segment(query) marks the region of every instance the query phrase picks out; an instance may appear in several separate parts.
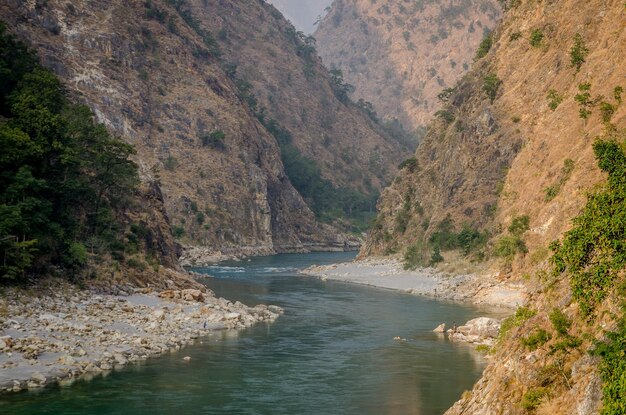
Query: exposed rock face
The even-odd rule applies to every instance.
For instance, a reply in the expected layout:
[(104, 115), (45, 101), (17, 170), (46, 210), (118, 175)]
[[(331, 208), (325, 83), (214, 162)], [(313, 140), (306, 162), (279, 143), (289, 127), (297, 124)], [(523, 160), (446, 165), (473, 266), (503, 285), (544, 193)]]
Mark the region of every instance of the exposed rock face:
[(322, 21), (314, 35), (318, 41), (320, 53), (326, 65), (341, 69), (347, 81), (356, 87), (355, 99), (361, 98), (372, 103), (380, 115), (386, 118), (398, 118), (406, 128), (413, 129), (426, 126), (432, 116), (441, 106), (436, 96), (445, 88), (453, 86), (459, 77), (469, 69), (479, 44), (486, 31), (493, 29), (500, 16), (500, 6), (496, 0), (478, 1), (480, 0), (446, 2), (432, 1), (401, 2), (388, 0), (373, 2), (369, 0), (338, 0), (333, 3), (331, 10)]
[[(337, 244), (336, 231), (316, 223), (315, 217), (285, 175), (276, 141), (255, 118), (230, 78), (224, 72), (207, 33), (220, 30), (213, 25), (214, 13), (205, 8), (206, 2), (188, 0), (179, 10), (164, 0), (145, 1), (78, 1), (69, 3), (59, 0), (26, 2), (10, 0), (0, 3), (0, 19), (36, 49), (45, 64), (61, 77), (71, 93), (94, 110), (98, 120), (137, 147), (141, 175), (146, 183), (160, 182), (167, 217), (177, 232), (178, 237), (228, 253), (267, 254), (280, 250), (303, 250), (312, 245), (317, 247)], [(392, 153), (390, 164), (401, 157), (383, 142), (380, 148), (381, 153)], [(346, 119), (346, 128), (361, 131), (354, 117)], [(254, 7), (266, 14), (270, 6), (255, 2)], [(251, 27), (259, 27), (261, 20), (247, 23)], [(223, 13), (230, 6), (219, 1)], [(237, 14), (229, 14), (228, 19), (242, 18)], [(224, 135), (210, 136), (219, 130)]]

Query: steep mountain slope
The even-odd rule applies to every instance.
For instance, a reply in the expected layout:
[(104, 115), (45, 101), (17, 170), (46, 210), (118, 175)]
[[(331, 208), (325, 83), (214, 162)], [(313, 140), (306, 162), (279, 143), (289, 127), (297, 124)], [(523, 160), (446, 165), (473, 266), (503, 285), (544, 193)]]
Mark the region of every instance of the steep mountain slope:
[[(488, 264), (502, 278), (510, 277), (526, 281), (531, 293), (528, 305), (507, 323), (508, 327), (483, 378), (449, 413), (453, 414), (598, 413), (603, 382), (606, 402), (623, 392), (619, 383), (621, 366), (610, 363), (623, 343), (623, 293), (618, 287), (623, 283), (623, 198), (626, 107), (622, 102), (625, 84), (626, 14), (623, 2), (595, 0), (582, 3), (571, 0), (544, 2), (510, 2), (502, 24), (494, 32), (492, 48), (457, 85), (442, 98), (445, 104), (416, 153), (381, 197), (377, 225), (361, 254), (403, 252), (409, 265), (429, 264), (453, 258), (446, 250), (460, 248), (465, 261), (480, 261), (492, 257)], [(580, 213), (589, 191), (597, 192), (606, 178), (609, 171), (611, 185), (591, 201), (564, 247), (551, 246), (557, 253), (550, 263), (548, 245), (572, 227), (572, 219)], [(599, 340), (604, 360), (588, 355)], [(599, 136), (610, 144), (594, 144)], [(607, 337), (606, 331), (619, 331)], [(605, 413), (624, 413), (614, 409)]]
[(316, 53), (314, 40), (298, 32), (271, 6), (265, 3), (240, 0), (225, 2), (211, 0), (194, 3), (193, 14), (207, 16), (208, 27), (215, 28), (225, 65), (240, 87), (246, 89), (246, 94), (253, 95), (253, 105), (257, 115), (279, 141), (283, 140), (285, 129), (289, 134), (291, 142), (298, 151), (315, 162), (321, 170), (321, 175), (335, 186), (355, 190), (372, 198), (391, 180), (398, 164), (411, 151), (383, 133), (365, 113), (347, 101), (339, 89), (341, 85), (331, 85), (331, 76), (321, 63)]
[(500, 8), (496, 0), (476, 0), (460, 2), (442, 2), (431, 0), (410, 2), (355, 0), (336, 0), (314, 34), (318, 41), (320, 53), (326, 65), (343, 70), (347, 82), (355, 86), (354, 100), (361, 98), (372, 103), (379, 114), (386, 119), (396, 118), (408, 129), (413, 130), (427, 125), (429, 118), (441, 107), (436, 97), (444, 88), (453, 86), (459, 77), (468, 70), (478, 45), (486, 32), (494, 27), (500, 16)]
[[(194, 244), (200, 244), (228, 252), (259, 253), (344, 245), (335, 232), (317, 223), (313, 214), (286, 176), (276, 140), (255, 117), (241, 91), (225, 73), (212, 32), (217, 33), (220, 29), (212, 26), (213, 13), (207, 13), (203, 1), (80, 1), (69, 3), (61, 1), (40, 1), (26, 2), (9, 0), (0, 4), (0, 18), (7, 22), (9, 29), (28, 40), (41, 55), (44, 63), (60, 76), (73, 94), (92, 108), (100, 122), (135, 146), (138, 152), (137, 160), (143, 181), (160, 181), (166, 209), (176, 236)], [(256, 27), (263, 25), (260, 20), (246, 23)], [(265, 14), (269, 6), (258, 5)], [(205, 14), (192, 14), (196, 10), (203, 10)]]

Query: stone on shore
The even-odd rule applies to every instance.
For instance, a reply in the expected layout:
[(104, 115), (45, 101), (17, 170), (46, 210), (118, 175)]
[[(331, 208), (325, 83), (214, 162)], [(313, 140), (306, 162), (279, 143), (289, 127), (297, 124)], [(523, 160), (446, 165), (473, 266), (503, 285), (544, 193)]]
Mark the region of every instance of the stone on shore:
[(482, 344), (492, 346), (499, 334), (501, 325), (499, 321), (495, 319), (487, 317), (480, 317), (469, 321), (464, 325), (457, 327), (456, 331), (451, 334), (451, 339), (454, 340), (477, 344)]
[(445, 333), (445, 327), (446, 327), (445, 323), (442, 323), (433, 330), (433, 332), (438, 333)]

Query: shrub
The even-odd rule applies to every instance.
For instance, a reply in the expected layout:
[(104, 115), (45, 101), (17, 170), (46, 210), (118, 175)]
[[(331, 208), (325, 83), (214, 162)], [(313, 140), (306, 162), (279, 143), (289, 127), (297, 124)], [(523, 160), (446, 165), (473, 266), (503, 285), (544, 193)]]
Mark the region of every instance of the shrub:
[(579, 103), (579, 115), (581, 119), (586, 119), (592, 114), (590, 109), (593, 104), (590, 93), (591, 85), (590, 83), (582, 83), (578, 85), (579, 93), (574, 97), (575, 101)]
[(622, 99), (623, 87), (619, 86), (618, 86), (614, 88), (614, 97), (618, 104), (618, 105), (622, 103)]
[(186, 233), (184, 228), (181, 226), (175, 226), (173, 227), (172, 228), (172, 233), (174, 237), (178, 239), (179, 238), (183, 237), (185, 234)]
[(483, 89), (484, 91), (490, 99), (491, 102), (493, 103), (497, 95), (498, 90), (502, 82), (497, 76), (497, 75), (492, 73), (485, 76), (483, 84)]
[(201, 141), (204, 146), (208, 146), (217, 149), (225, 149), (225, 142), (226, 134), (221, 130), (215, 130), (209, 133), (202, 133), (200, 137)]
[(400, 163), (398, 167), (399, 171), (405, 168), (407, 168), (407, 170), (411, 172), (415, 172), (416, 171), (418, 167), (418, 163), (416, 158), (414, 157), (410, 157), (412, 158), (407, 159)]
[(520, 237), (527, 231), (529, 230), (529, 219), (530, 221), (528, 214), (523, 216), (515, 217), (508, 228), (508, 230), (513, 236)]
[(447, 125), (451, 124), (454, 120), (455, 119), (454, 114), (448, 110), (440, 110), (433, 114), (443, 120), (446, 125)]
[(520, 326), (526, 321), (536, 315), (536, 311), (530, 309), (525, 307), (518, 307), (514, 315), (507, 318), (502, 322), (498, 339), (499, 343), (505, 338), (507, 334), (512, 328)]
[(602, 102), (600, 105), (600, 112), (602, 120), (605, 123), (610, 123), (613, 116), (617, 109), (616, 106), (611, 104), (607, 102)]
[(527, 253), (528, 250), (523, 240), (518, 237), (512, 236), (502, 236), (496, 243), (494, 250), (494, 254), (498, 257), (503, 258), (507, 260), (511, 260), (519, 253)]
[(531, 334), (527, 336), (520, 339), (521, 343), (531, 351), (536, 350), (537, 348), (542, 346), (550, 340), (552, 336), (548, 332), (543, 329), (537, 329)]
[(404, 270), (413, 270), (422, 265), (426, 265), (427, 258), (425, 254), (423, 245), (419, 241), (407, 248), (404, 254)]
[(574, 37), (574, 43), (570, 51), (570, 62), (572, 67), (576, 68), (576, 72), (580, 71), (581, 66), (585, 61), (586, 56), (588, 55), (589, 51), (586, 47), (583, 39), (581, 33), (577, 33)]
[(513, 41), (517, 40), (522, 37), (522, 36), (521, 32), (518, 31), (516, 32), (511, 33), (509, 37), (509, 41)]
[(435, 246), (432, 253), (430, 260), (430, 265), (434, 265), (443, 261), (444, 259), (442, 255), (441, 254), (439, 246)]
[(531, 33), (529, 40), (530, 45), (534, 47), (539, 47), (544, 39), (544, 35), (541, 29), (533, 29)]
[(624, 140), (624, 132), (619, 135), (597, 140), (593, 147), (600, 168), (609, 175), (606, 187), (589, 195), (587, 203), (582, 212), (573, 222), (573, 228), (565, 234), (562, 244), (557, 241), (551, 244), (554, 254), (551, 260), (554, 268), (553, 274), (558, 275), (567, 270), (571, 276), (571, 282), (574, 299), (579, 302), (583, 315), (589, 315), (598, 303), (602, 301), (613, 287), (615, 281), (626, 266), (626, 154), (617, 139)]
[(487, 33), (484, 37), (480, 43), (476, 53), (475, 60), (478, 60), (482, 58), (487, 55), (487, 54), (491, 48), (493, 43), (493, 37), (491, 33)]
[(528, 411), (534, 411), (540, 404), (542, 400), (548, 393), (547, 389), (543, 387), (538, 387), (540, 388), (535, 388), (531, 389), (523, 395), (521, 403), (522, 408)]
[(550, 89), (547, 96), (548, 104), (549, 108), (554, 112), (563, 100), (563, 96), (559, 94), (558, 93), (555, 89)]
[(564, 162), (558, 181), (554, 184), (544, 189), (546, 202), (553, 200), (560, 192), (561, 188), (565, 185), (570, 178), (575, 166), (574, 160), (567, 158)]
[(593, 354), (602, 358), (600, 365), (600, 373), (603, 383), (603, 407), (600, 415), (620, 415), (626, 413), (626, 401), (623, 396), (626, 396), (626, 360), (623, 353), (626, 349), (626, 318), (623, 317), (618, 323), (618, 327), (616, 331), (607, 334), (606, 341), (596, 343)]
[(559, 335), (564, 336), (568, 335), (568, 331), (572, 324), (572, 321), (560, 310), (555, 308), (549, 315), (549, 318), (555, 330)]

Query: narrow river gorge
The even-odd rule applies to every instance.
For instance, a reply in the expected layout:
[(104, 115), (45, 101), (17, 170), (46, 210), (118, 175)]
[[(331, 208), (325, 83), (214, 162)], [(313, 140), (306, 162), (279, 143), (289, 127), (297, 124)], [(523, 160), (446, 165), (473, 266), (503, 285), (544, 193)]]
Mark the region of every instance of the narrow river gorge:
[(464, 322), (492, 311), (469, 305), (441, 302), (393, 291), (329, 281), (298, 275), (297, 270), (312, 264), (325, 264), (351, 260), (354, 254), (342, 253), (278, 255), (194, 270), (214, 275), (201, 281), (221, 296), (253, 305), (262, 303), (280, 305), (286, 312), (273, 324), (256, 326), (248, 330), (215, 332), (177, 353), (168, 354), (89, 379), (82, 379), (70, 385), (49, 387), (42, 390), (5, 395), (0, 398), (0, 414), (196, 414), (418, 414), (422, 415), (441, 414), (478, 380), (486, 362), (471, 346), (451, 342), (431, 331), (440, 323)]

